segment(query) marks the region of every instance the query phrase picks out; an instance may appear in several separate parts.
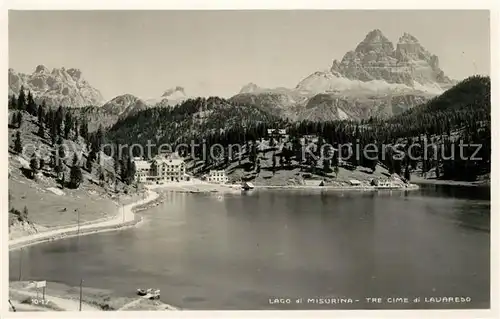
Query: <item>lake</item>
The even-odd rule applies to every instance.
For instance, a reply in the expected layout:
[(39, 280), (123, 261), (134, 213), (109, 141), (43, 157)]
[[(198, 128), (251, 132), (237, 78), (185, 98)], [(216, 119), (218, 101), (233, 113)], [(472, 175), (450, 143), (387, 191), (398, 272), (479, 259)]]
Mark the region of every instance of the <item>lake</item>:
[[(178, 307), (192, 309), (361, 309), (490, 308), (490, 188), (453, 187), (437, 185), (422, 185), (421, 190), (411, 191), (357, 192), (281, 190), (254, 191), (246, 195), (227, 195), (221, 198), (216, 195), (171, 193), (163, 204), (144, 212), (144, 222), (137, 227), (114, 232), (103, 233), (36, 245), (23, 250), (23, 280), (47, 280), (78, 286), (81, 276), (86, 286), (111, 289), (120, 294), (133, 296), (137, 288), (159, 288), (162, 301)], [(20, 251), (10, 252), (10, 280), (18, 280)]]

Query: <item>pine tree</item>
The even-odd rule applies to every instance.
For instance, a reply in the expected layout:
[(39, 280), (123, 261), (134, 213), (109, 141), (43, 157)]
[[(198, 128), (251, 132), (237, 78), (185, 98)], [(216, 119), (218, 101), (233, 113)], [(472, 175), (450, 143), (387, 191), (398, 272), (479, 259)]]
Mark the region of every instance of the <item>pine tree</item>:
[(55, 116), (56, 134), (59, 135), (63, 135), (63, 129), (64, 115), (64, 111), (61, 105), (59, 107), (56, 112)]
[(23, 221), (27, 220), (28, 218), (28, 210), (26, 206), (24, 206), (21, 216), (20, 216)]
[(101, 148), (103, 140), (104, 135), (102, 125), (99, 125), (99, 127), (96, 133), (95, 138), (95, 152), (99, 152)]
[(15, 94), (14, 94), (10, 97), (8, 107), (11, 109), (13, 109), (17, 108), (17, 99)]
[(38, 120), (39, 124), (43, 123), (44, 121), (44, 108), (41, 104), (38, 108), (37, 113)]
[(34, 154), (30, 161), (30, 166), (32, 177), (33, 179), (36, 175), (36, 172), (37, 174), (39, 168), (38, 161), (37, 157)]
[(57, 160), (61, 162), (65, 162), (64, 161), (66, 157), (65, 149), (64, 147), (63, 140), (60, 136), (57, 143), (58, 150), (57, 157), (58, 157)]
[(80, 136), (82, 136), (86, 142), (87, 140), (88, 142), (88, 124), (86, 118), (82, 119), (80, 126)]
[(88, 157), (87, 158), (86, 165), (86, 169), (91, 175), (92, 171), (92, 160)]
[(20, 93), (19, 91), (19, 96), (17, 100), (17, 108), (20, 110), (26, 110), (26, 98), (24, 90), (24, 86), (21, 86)]
[(20, 128), (22, 124), (23, 120), (23, 117), (22, 112), (19, 111), (17, 114), (17, 128)]
[(16, 112), (12, 114), (10, 121), (9, 127), (11, 127), (16, 128), (17, 126), (17, 112)]
[(120, 165), (120, 176), (122, 181), (126, 182), (128, 177), (127, 166), (126, 162), (122, 160), (119, 161)]
[(129, 185), (134, 181), (136, 171), (135, 166), (132, 160), (133, 159), (129, 157), (128, 159), (127, 166), (127, 171), (128, 175), (127, 182)]
[(39, 122), (38, 125), (39, 126), (38, 135), (39, 136), (43, 139), (45, 138), (43, 123), (44, 122)]
[(80, 164), (77, 162), (79, 162), (77, 154), (75, 152), (73, 159), (73, 164), (70, 171), (70, 186), (73, 188), (78, 188), (83, 180), (83, 175), (81, 169), (78, 164)]
[(407, 165), (405, 170), (404, 177), (407, 181), (410, 181), (411, 176), (410, 175), (410, 167), (411, 166)]
[(69, 135), (74, 124), (73, 123), (73, 118), (70, 112), (67, 112), (65, 116), (64, 127), (64, 135), (65, 139), (69, 139)]
[(31, 93), (31, 91), (28, 91), (27, 102), (27, 109), (28, 113), (32, 115), (36, 115), (38, 110), (37, 106)]
[[(59, 177), (64, 171), (63, 161), (61, 160), (56, 160), (54, 168), (54, 172), (55, 172), (57, 177)], [(62, 180), (64, 181), (64, 173), (63, 176)]]
[(23, 150), (22, 144), (21, 135), (19, 131), (17, 131), (16, 134), (16, 138), (14, 144), (14, 152), (21, 154)]
[(327, 173), (331, 172), (330, 164), (331, 164), (329, 159), (323, 159), (323, 169), (325, 173)]
[(99, 176), (100, 186), (103, 186), (103, 184), (105, 180), (105, 176), (104, 171), (102, 166), (100, 164), (99, 169), (99, 173), (98, 171)]

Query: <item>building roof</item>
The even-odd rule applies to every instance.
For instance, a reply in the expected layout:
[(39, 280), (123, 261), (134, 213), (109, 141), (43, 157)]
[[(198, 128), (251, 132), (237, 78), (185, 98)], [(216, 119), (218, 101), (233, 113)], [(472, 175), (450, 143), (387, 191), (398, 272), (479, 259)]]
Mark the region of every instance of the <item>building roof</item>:
[(166, 158), (158, 157), (154, 159), (154, 161), (169, 165), (179, 165), (184, 163), (184, 160), (179, 158), (174, 158), (176, 159), (170, 158)]
[(322, 180), (304, 180), (304, 181), (307, 186), (322, 186), (324, 184)]
[(136, 169), (150, 169), (151, 165), (152, 164), (146, 161), (141, 160), (139, 161), (134, 161), (134, 162)]

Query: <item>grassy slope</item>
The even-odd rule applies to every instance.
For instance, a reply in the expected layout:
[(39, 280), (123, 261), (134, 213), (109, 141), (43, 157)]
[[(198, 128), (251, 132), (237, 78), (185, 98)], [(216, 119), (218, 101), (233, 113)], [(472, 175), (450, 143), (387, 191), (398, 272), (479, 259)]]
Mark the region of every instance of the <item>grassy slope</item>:
[[(118, 197), (113, 191), (113, 185), (107, 185), (103, 188), (97, 184), (97, 169), (95, 165), (92, 174), (82, 169), (84, 180), (80, 188), (75, 190), (66, 188), (63, 190), (50, 171), (42, 170), (42, 174), (36, 181), (28, 177), (26, 168), (34, 151), (33, 147), (26, 147), (28, 145), (35, 145), (43, 156), (51, 151), (52, 147), (47, 139), (41, 139), (37, 134), (38, 130), (37, 119), (24, 112), (22, 125), (19, 129), (23, 145), (27, 148), (23, 155), (19, 155), (9, 152), (9, 191), (10, 195), (9, 206), (22, 211), (25, 205), (29, 211), (28, 216), (29, 222), (36, 224), (29, 227), (18, 222), (10, 228), (10, 234), (12, 238), (43, 230), (47, 227), (59, 227), (77, 223), (78, 214), (75, 210), (79, 210), (81, 223), (114, 216), (117, 211), (118, 206), (117, 202), (131, 202), (133, 195)], [(67, 163), (71, 163), (73, 151), (86, 153), (85, 146), (81, 140), (76, 143), (64, 140), (64, 144), (72, 144), (68, 157)], [(9, 128), (9, 150), (12, 149), (17, 129)], [(106, 159), (103, 166), (111, 174), (113, 169), (112, 160)], [(48, 189), (53, 188), (62, 191), (65, 195), (58, 195)], [(69, 178), (69, 167), (67, 165), (65, 175)]]
[[(349, 180), (356, 179), (367, 185), (373, 178), (387, 178), (389, 175), (387, 169), (379, 165), (373, 173), (368, 169), (361, 167), (351, 170), (341, 166), (337, 176), (332, 172), (325, 175), (322, 171), (322, 163), (318, 164), (316, 172), (312, 172), (306, 165), (300, 165), (296, 160), (292, 160), (292, 165), (289, 167), (280, 167), (279, 162), (279, 158), (277, 156), (275, 173), (272, 172), (272, 157), (273, 151), (268, 149), (269, 141), (263, 139), (264, 148), (259, 153), (261, 168), (260, 174), (256, 174), (255, 170), (248, 170), (251, 165), (245, 149), (243, 149), (243, 154), (241, 164), (236, 159), (228, 164), (230, 165), (216, 164), (206, 167), (202, 167), (203, 162), (199, 161), (196, 164), (191, 162), (188, 168), (198, 167), (197, 175), (201, 175), (205, 174), (211, 169), (224, 169), (229, 178), (230, 182), (238, 182), (243, 178), (250, 176), (256, 176), (249, 181), (257, 185), (271, 185), (275, 186), (302, 185), (305, 180), (325, 180), (327, 185), (336, 185), (340, 186), (349, 184)], [(287, 141), (284, 141), (280, 144), (282, 145)]]

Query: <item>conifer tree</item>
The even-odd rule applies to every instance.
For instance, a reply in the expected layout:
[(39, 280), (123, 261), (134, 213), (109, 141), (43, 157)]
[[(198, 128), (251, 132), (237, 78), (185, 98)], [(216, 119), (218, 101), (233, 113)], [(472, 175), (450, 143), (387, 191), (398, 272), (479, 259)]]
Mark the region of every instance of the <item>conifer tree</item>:
[(39, 163), (39, 170), (43, 170), (43, 169), (45, 166), (45, 160), (42, 158), (40, 158)]
[(39, 168), (37, 156), (33, 155), (30, 161), (30, 166), (32, 177), (33, 179), (36, 175), (36, 172), (37, 174)]
[(87, 120), (85, 118), (81, 120), (80, 127), (80, 136), (82, 136), (86, 142), (87, 140), (88, 142), (88, 127)]
[(69, 135), (74, 124), (73, 123), (73, 118), (70, 112), (67, 112), (65, 116), (64, 125), (64, 135), (65, 139), (69, 139)]
[(64, 111), (61, 105), (59, 107), (56, 112), (55, 116), (56, 134), (59, 135), (63, 135), (63, 129), (64, 115)]
[(39, 125), (38, 136), (40, 136), (43, 140), (45, 137), (43, 123), (44, 122), (39, 122), (38, 127)]
[(21, 86), (21, 87), (17, 101), (17, 108), (20, 110), (26, 110), (26, 96), (24, 90), (24, 86)]
[(17, 112), (17, 128), (20, 128), (22, 124), (23, 120), (23, 116), (21, 111)]
[(28, 91), (27, 102), (27, 110), (29, 114), (33, 115), (37, 115), (37, 113), (38, 109), (33, 97), (33, 96), (31, 93), (31, 91)]
[(22, 153), (23, 148), (22, 145), (21, 135), (19, 131), (17, 131), (16, 134), (16, 138), (14, 144), (14, 152), (18, 153), (18, 154)]
[(78, 188), (83, 180), (83, 175), (81, 169), (79, 165), (79, 161), (76, 152), (73, 157), (73, 164), (70, 171), (70, 186), (73, 188)]
[(9, 109), (13, 109), (17, 108), (18, 104), (17, 106), (17, 99), (15, 94), (11, 94), (13, 95), (9, 98), (9, 103), (8, 105)]
[(44, 108), (41, 104), (39, 107), (38, 105), (37, 115), (39, 124), (43, 123), (44, 121)]
[(86, 166), (86, 170), (90, 173), (92, 173), (92, 160), (88, 157), (87, 156)]

